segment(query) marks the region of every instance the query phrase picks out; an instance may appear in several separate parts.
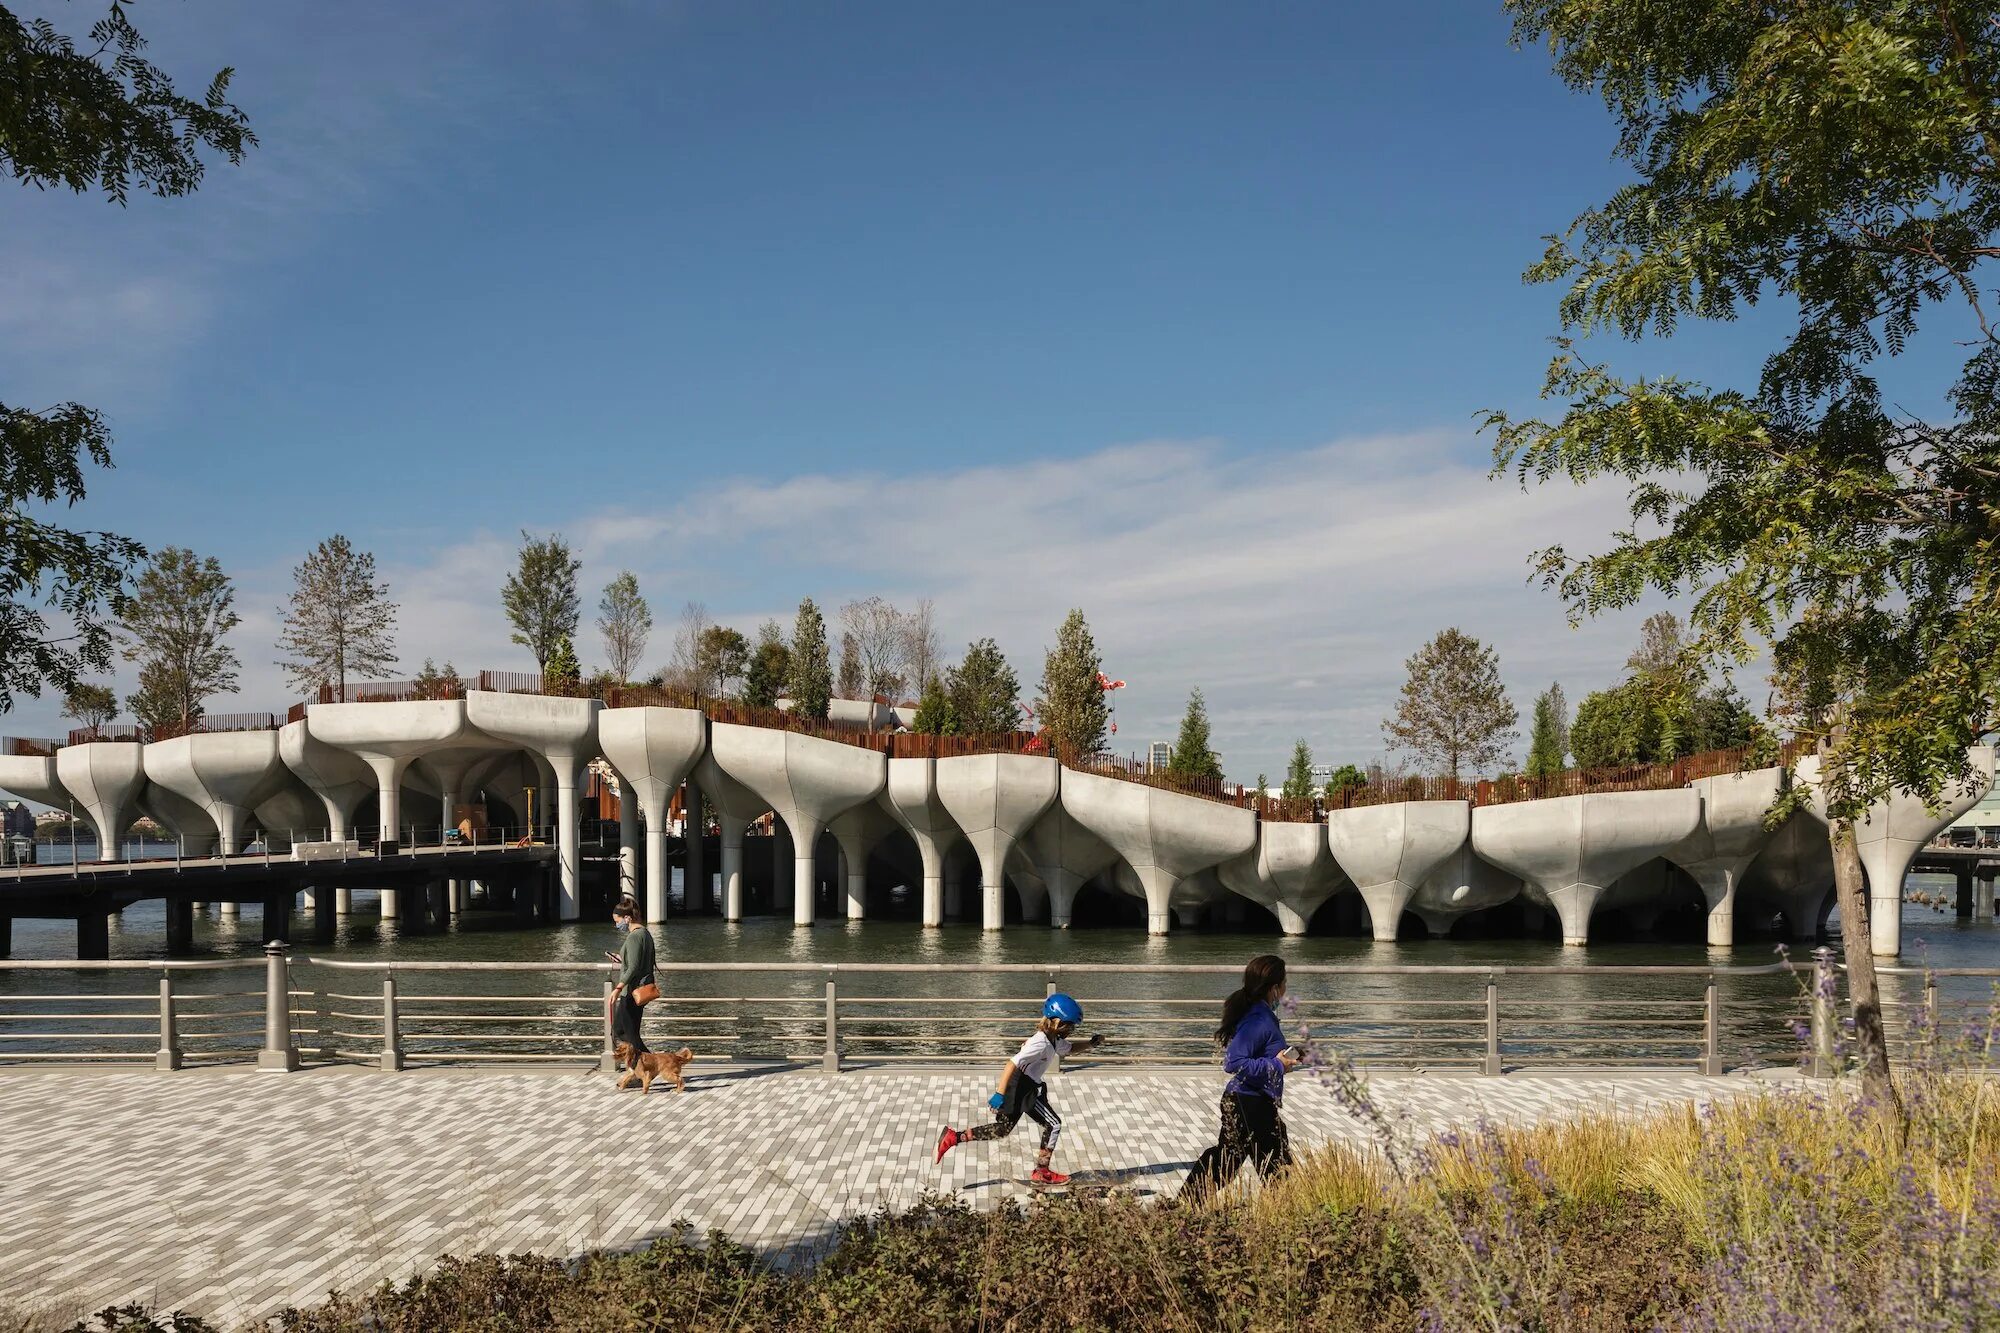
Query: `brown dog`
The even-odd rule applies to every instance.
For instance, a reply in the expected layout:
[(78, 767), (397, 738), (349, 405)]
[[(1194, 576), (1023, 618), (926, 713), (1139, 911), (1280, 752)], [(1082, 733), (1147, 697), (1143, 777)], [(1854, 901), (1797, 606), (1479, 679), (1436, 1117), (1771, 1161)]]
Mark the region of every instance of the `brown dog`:
[(615, 1086), (621, 1090), (638, 1081), (641, 1085), (642, 1095), (650, 1090), (651, 1083), (657, 1078), (671, 1079), (677, 1091), (685, 1092), (684, 1066), (693, 1060), (694, 1055), (690, 1048), (684, 1047), (676, 1052), (648, 1052), (638, 1056), (635, 1065), (633, 1049), (629, 1043), (619, 1042), (614, 1049), (615, 1060), (625, 1070)]

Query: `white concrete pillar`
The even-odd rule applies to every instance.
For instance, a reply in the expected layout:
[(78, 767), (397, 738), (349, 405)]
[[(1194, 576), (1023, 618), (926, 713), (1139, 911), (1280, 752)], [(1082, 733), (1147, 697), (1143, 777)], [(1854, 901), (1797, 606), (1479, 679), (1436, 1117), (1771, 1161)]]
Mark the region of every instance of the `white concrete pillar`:
[(1308, 918), (1295, 907), (1280, 899), (1273, 904), (1273, 909), (1281, 928), (1282, 933), (1288, 936), (1304, 936), (1307, 932)]
[(233, 901), (224, 901), (219, 904), (220, 916), (224, 919), (238, 919), (240, 915), (240, 902)]
[(447, 881), (447, 908), (450, 916), (457, 917), (463, 913), (465, 906), (465, 881), (453, 878)]
[(1707, 944), (1713, 948), (1726, 948), (1734, 945), (1733, 919), (1737, 877), (1729, 866), (1712, 866), (1690, 871), (1702, 889), (1707, 907)]
[(1178, 877), (1157, 866), (1147, 866), (1137, 869), (1146, 896), (1148, 912), (1148, 931), (1149, 935), (1164, 936), (1170, 933), (1172, 924), (1171, 901), (1172, 892), (1178, 883)]
[(353, 889), (346, 887), (338, 887), (333, 890), (334, 902), (334, 909), (337, 915), (350, 915), (352, 911), (352, 899)]
[(1047, 871), (1046, 880), (1049, 894), (1051, 927), (1057, 929), (1067, 929), (1071, 926), (1074, 902), (1083, 882), (1080, 877), (1065, 869), (1055, 868)]
[(379, 905), (381, 920), (396, 920), (400, 918), (400, 891), (395, 889), (381, 889), (379, 893)]
[(1562, 941), (1565, 946), (1576, 947), (1587, 945), (1589, 938), (1589, 925), (1597, 902), (1605, 890), (1602, 886), (1580, 883), (1576, 883), (1550, 892), (1549, 897), (1561, 923)]
[[(621, 893), (639, 898), (640, 814), (631, 785), (621, 778), (619, 800), (619, 833), (620, 839), (619, 884)], [(665, 896), (650, 878), (646, 883), (646, 919), (650, 920)]]
[(407, 758), (392, 758), (374, 755), (363, 756), (375, 774), (378, 785), (378, 821), (380, 825), (379, 838), (385, 842), (395, 843), (400, 837), (400, 784), (411, 760)]
[(743, 848), (744, 830), (741, 825), (725, 816), (720, 822), (720, 851), (723, 913), (725, 921), (738, 922), (743, 917)]
[(1972, 903), (1972, 921), (1991, 923), (1995, 918), (1995, 878), (1975, 878), (1973, 882)]
[(690, 781), (685, 784), (685, 823), (684, 827), (685, 867), (683, 878), (685, 910), (692, 914), (706, 909), (711, 897), (710, 876), (706, 862), (704, 833), (706, 820), (704, 795), (698, 785)]
[(922, 923), (924, 927), (935, 928), (942, 925), (945, 910), (943, 868), (944, 856), (938, 851), (934, 837), (916, 838), (922, 869)]
[(1360, 895), (1367, 906), (1373, 939), (1378, 942), (1393, 942), (1397, 939), (1402, 914), (1419, 886), (1400, 880), (1391, 881), (1358, 888)]
[(811, 926), (815, 921), (817, 888), (816, 873), (816, 847), (822, 828), (818, 821), (797, 815), (798, 827), (791, 831), (794, 844), (794, 880), (793, 919), (795, 926)]
[(557, 814), (560, 878), (559, 919), (565, 922), (579, 920), (581, 916), (579, 818), (577, 784), (577, 765), (574, 759), (566, 758), (556, 763), (557, 787)]

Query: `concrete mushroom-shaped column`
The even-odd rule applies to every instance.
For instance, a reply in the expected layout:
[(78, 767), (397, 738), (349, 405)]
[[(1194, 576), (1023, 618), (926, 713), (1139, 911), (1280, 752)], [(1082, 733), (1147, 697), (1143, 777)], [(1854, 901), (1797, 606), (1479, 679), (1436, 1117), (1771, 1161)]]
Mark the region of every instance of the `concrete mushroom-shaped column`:
[(866, 877), (868, 857), (881, 838), (896, 826), (896, 822), (881, 806), (878, 798), (877, 802), (866, 802), (847, 810), (830, 821), (829, 828), (839, 844), (845, 866), (845, 914), (848, 920), (862, 920), (866, 914)]
[(364, 799), (378, 790), (372, 769), (361, 757), (329, 744), (312, 735), (305, 721), (289, 723), (278, 731), (280, 755), (287, 768), (318, 797), (324, 808), (329, 840), (343, 841), (351, 835), (353, 813)]
[[(219, 829), (207, 810), (173, 791), (150, 781), (139, 793), (137, 803), (140, 811), (173, 834), (183, 857), (206, 857), (216, 854), (221, 842)], [(233, 903), (224, 906), (225, 915), (232, 914)]]
[(890, 758), (887, 763), (886, 789), (881, 803), (914, 840), (921, 859), (922, 889), (921, 920), (925, 927), (941, 927), (944, 915), (943, 883), (947, 856), (961, 834), (937, 794), (936, 760), (929, 758)]
[(718, 823), (723, 912), (725, 921), (741, 921), (743, 914), (743, 865), (744, 837), (747, 826), (771, 810), (770, 804), (715, 766), (712, 755), (703, 754), (689, 781), (702, 792), (706, 807), (714, 812)]
[(1075, 820), (1059, 800), (1029, 830), (1023, 844), (1050, 897), (1050, 927), (1064, 930), (1071, 926), (1075, 897), (1083, 885), (1110, 867), (1118, 858), (1117, 851)]
[[(624, 780), (624, 797), (635, 803), (645, 822), (645, 887), (656, 914), (663, 914), (670, 894), (665, 844), (668, 805), (707, 749), (707, 719), (699, 710), (658, 707), (607, 708), (597, 719), (598, 747)], [(688, 910), (695, 910), (695, 895), (688, 893)]]
[(58, 778), (70, 797), (80, 806), (98, 834), (100, 860), (114, 861), (123, 860), (122, 835), (138, 813), (138, 799), (145, 785), (143, 745), (135, 742), (93, 742), (59, 748), (55, 758)]
[(1225, 888), (1274, 912), (1286, 935), (1303, 935), (1314, 912), (1344, 884), (1346, 878), (1331, 851), (1325, 832), (1318, 823), (1261, 821), (1256, 848), (1217, 867), (1219, 877)]
[(21, 799), (55, 807), (65, 806), (70, 798), (57, 773), (55, 756), (0, 755), (0, 789)]
[(886, 789), (886, 757), (879, 751), (795, 732), (718, 722), (711, 727), (710, 752), (716, 767), (762, 799), (789, 828), (794, 846), (794, 924), (811, 925), (815, 915), (814, 890), (815, 847), (820, 834), (834, 817), (865, 801), (872, 801)]
[(1993, 746), (1976, 746), (1967, 751), (1973, 781), (1949, 786), (1941, 795), (1941, 807), (1931, 811), (1920, 798), (1899, 790), (1871, 807), (1865, 820), (1855, 824), (1855, 841), (1868, 880), (1870, 902), (1869, 921), (1873, 954), (1881, 958), (1900, 955), (1901, 913), (1904, 882), (1916, 853), (1943, 829), (1976, 804), (1992, 788), (1997, 754)]
[(1692, 835), (1701, 819), (1701, 796), (1689, 787), (1671, 790), (1592, 794), (1480, 807), (1472, 816), (1472, 846), (1478, 856), (1523, 880), (1527, 897), (1558, 912), (1566, 946), (1587, 944), (1590, 916), (1613, 882)]
[(1188, 878), (1251, 850), (1256, 843), (1256, 820), (1252, 811), (1099, 774), (1070, 770), (1064, 774), (1061, 792), (1062, 807), (1081, 825), (1113, 848), (1133, 871), (1147, 904), (1149, 934), (1169, 934), (1172, 912), (1176, 904), (1176, 892)]
[(581, 909), (577, 787), (583, 766), (598, 753), (597, 726), (602, 704), (596, 700), (469, 690), (464, 705), (467, 720), (487, 736), (528, 749), (546, 760), (554, 771), (557, 794), (557, 818), (561, 891), (560, 920), (579, 920)]
[(283, 850), (289, 852), (294, 842), (309, 840), (318, 827), (323, 809), (319, 799), (309, 788), (285, 769), (275, 790), (256, 805), (252, 813), (255, 824), (264, 831), (267, 844), (274, 851)]
[(1385, 942), (1396, 940), (1402, 912), (1425, 879), (1466, 843), (1469, 824), (1469, 805), (1462, 801), (1413, 801), (1329, 811), (1326, 832), (1332, 856), (1355, 883), (1368, 908), (1374, 940)]
[(1406, 906), (1424, 922), (1432, 938), (1447, 937), (1454, 922), (1470, 913), (1505, 904), (1519, 896), (1522, 888), (1521, 880), (1496, 868), (1474, 854), (1469, 840), (1427, 876)]
[(1062, 778), (1060, 765), (1051, 757), (1019, 754), (991, 754), (943, 758), (935, 761), (938, 797), (979, 857), (982, 879), (982, 923), (986, 931), (1003, 928), (1006, 858), (1016, 843), (1058, 799)]
[(475, 778), (504, 747), (498, 742), (469, 728), (469, 734), (462, 739), (472, 743), (455, 745), (426, 752), (416, 763), (413, 771), (435, 788), (440, 802), (439, 829), (441, 843), (445, 831), (459, 824), (459, 806), (470, 803)]
[(290, 775), (279, 754), (279, 737), (276, 731), (194, 733), (145, 745), (144, 765), (149, 782), (199, 807), (218, 830), (223, 855), (239, 852), (255, 807), (277, 790)]
[(1783, 912), (1791, 939), (1812, 939), (1834, 887), (1834, 869), (1827, 825), (1808, 811), (1800, 809), (1782, 824), (1743, 873), (1739, 896), (1746, 908), (1737, 915), (1747, 918), (1754, 912)]
[[(378, 795), (378, 814), (384, 851), (394, 851), (401, 829), (400, 787), (412, 762), (421, 755), (460, 743), (469, 731), (465, 703), (457, 700), (331, 703), (309, 705), (305, 726), (311, 738), (350, 753), (366, 763), (375, 779)], [(311, 774), (293, 768), (303, 780), (317, 787)], [(281, 734), (281, 755), (288, 748)]]
[(1780, 794), (1784, 770), (1776, 767), (1749, 772), (1708, 777), (1689, 784), (1702, 798), (1702, 821), (1693, 834), (1664, 853), (1665, 858), (1689, 873), (1702, 888), (1707, 907), (1707, 941), (1710, 947), (1730, 947), (1734, 942), (1734, 904), (1742, 875), (1768, 842), (1772, 832), (1765, 827), (1765, 817)]

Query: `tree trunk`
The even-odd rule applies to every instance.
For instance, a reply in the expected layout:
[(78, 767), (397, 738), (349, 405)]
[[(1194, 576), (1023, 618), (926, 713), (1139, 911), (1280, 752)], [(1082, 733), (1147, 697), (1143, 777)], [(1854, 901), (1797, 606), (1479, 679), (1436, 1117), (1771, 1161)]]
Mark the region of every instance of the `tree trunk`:
[(1829, 836), (1835, 875), (1836, 898), (1842, 921), (1842, 935), (1848, 970), (1848, 985), (1864, 1096), (1900, 1119), (1903, 1112), (1892, 1081), (1873, 953), (1865, 878), (1851, 820), (1837, 818), (1829, 820)]

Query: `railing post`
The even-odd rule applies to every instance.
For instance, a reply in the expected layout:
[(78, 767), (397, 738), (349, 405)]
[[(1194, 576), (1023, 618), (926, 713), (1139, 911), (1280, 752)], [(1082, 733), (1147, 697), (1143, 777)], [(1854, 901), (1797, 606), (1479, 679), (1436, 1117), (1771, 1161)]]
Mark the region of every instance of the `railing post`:
[(266, 1025), (264, 1045), (258, 1055), (258, 1068), (281, 1072), (296, 1070), (299, 1066), (298, 1054), (292, 1040), (290, 1016), (288, 945), (281, 941), (270, 941), (265, 946), (267, 961), (266, 990)]
[(1927, 969), (1924, 975), (1923, 1008), (1926, 1027), (1928, 1053), (1934, 1057), (1938, 1046), (1938, 1005), (1935, 975)]
[(170, 974), (163, 973), (160, 983), (160, 1047), (156, 1054), (155, 1069), (163, 1071), (179, 1070), (182, 1063), (182, 1054), (178, 1044), (177, 1018)]
[(1719, 1051), (1719, 1035), (1720, 1015), (1719, 994), (1715, 977), (1711, 972), (1707, 979), (1705, 993), (1704, 1016), (1703, 1054), (1700, 1071), (1707, 1076), (1719, 1076), (1724, 1072)]
[(831, 1074), (840, 1072), (840, 1056), (838, 1044), (837, 1013), (837, 985), (834, 976), (829, 974), (825, 987), (825, 1045), (822, 1064), (823, 1072)]
[(1485, 986), (1485, 1050), (1481, 1073), (1488, 1076), (1499, 1076), (1502, 1072), (1500, 1045), (1500, 1026), (1497, 983), (1496, 975), (1488, 973)]
[(393, 975), (386, 975), (383, 984), (383, 1046), (379, 1059), (379, 1068), (385, 1072), (397, 1072), (403, 1068), (403, 1052), (400, 1041), (400, 1027), (396, 983)]
[(1836, 1024), (1834, 999), (1837, 983), (1832, 950), (1826, 946), (1814, 950), (1814, 965), (1810, 1017), (1811, 1054), (1809, 1064), (1809, 1076), (1817, 1078), (1834, 1078), (1838, 1072), (1835, 1039)]
[(609, 1073), (616, 1071), (615, 1040), (612, 1019), (612, 998), (615, 987), (613, 982), (607, 980), (603, 984), (603, 1040), (598, 1072)]

